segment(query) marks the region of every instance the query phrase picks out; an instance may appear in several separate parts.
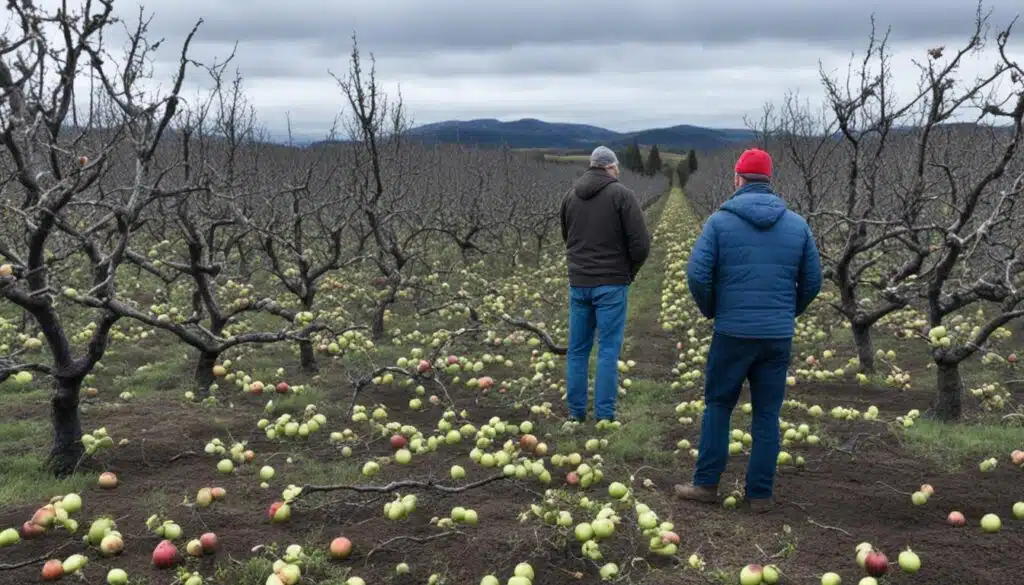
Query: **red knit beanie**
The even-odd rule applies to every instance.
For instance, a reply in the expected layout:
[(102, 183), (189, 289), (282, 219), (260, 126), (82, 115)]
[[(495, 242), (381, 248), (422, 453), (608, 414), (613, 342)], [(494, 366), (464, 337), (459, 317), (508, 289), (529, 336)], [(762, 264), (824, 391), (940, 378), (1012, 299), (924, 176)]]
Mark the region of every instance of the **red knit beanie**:
[(772, 160), (770, 155), (763, 150), (755, 148), (744, 151), (738, 159), (735, 168), (735, 172), (741, 176), (748, 179), (755, 180), (770, 181), (772, 174)]

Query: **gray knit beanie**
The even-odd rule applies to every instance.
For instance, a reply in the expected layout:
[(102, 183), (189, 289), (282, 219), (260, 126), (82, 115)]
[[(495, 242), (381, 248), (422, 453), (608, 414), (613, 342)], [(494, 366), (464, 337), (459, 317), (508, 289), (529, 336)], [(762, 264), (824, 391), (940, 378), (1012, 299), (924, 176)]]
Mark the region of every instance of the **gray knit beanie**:
[(619, 164), (616, 154), (610, 149), (604, 146), (600, 146), (594, 149), (590, 157), (590, 167), (595, 168), (604, 168)]

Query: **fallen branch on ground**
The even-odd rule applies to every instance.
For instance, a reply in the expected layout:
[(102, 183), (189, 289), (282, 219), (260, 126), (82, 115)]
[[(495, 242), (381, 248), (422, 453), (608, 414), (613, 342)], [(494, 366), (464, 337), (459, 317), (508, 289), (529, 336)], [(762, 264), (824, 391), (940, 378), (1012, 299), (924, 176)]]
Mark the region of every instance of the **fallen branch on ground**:
[(503, 315), (501, 318), (505, 323), (511, 326), (531, 332), (537, 336), (551, 352), (557, 355), (566, 355), (567, 351), (566, 347), (557, 345), (550, 334), (529, 322), (521, 319), (516, 319)]
[(324, 485), (305, 485), (296, 499), (312, 493), (339, 491), (352, 491), (360, 493), (387, 493), (403, 489), (415, 488), (436, 490), (445, 493), (460, 493), (498, 481), (509, 478), (503, 474), (499, 474), (461, 486), (449, 486), (438, 484), (432, 481), (405, 480), (392, 482), (383, 486), (377, 485), (352, 485), (346, 484)]
[(890, 485), (880, 481), (877, 481), (876, 484), (887, 488), (898, 494), (907, 496), (911, 496), (913, 493), (901, 491)]
[(7, 570), (14, 570), (26, 567), (35, 564), (42, 563), (51, 558), (55, 558), (58, 552), (77, 542), (77, 540), (68, 542), (45, 554), (39, 557), (16, 563), (8, 564), (0, 564), (0, 571)]
[(370, 550), (364, 560), (364, 565), (368, 563), (371, 557), (377, 552), (382, 550), (388, 546), (397, 542), (403, 541), (407, 541), (419, 544), (423, 544), (443, 538), (459, 535), (464, 536), (464, 533), (457, 531), (449, 531), (426, 537), (400, 536), (392, 538), (384, 542)]
[(821, 528), (835, 531), (839, 532), (849, 537), (853, 536), (847, 531), (842, 528), (821, 524), (808, 517), (808, 522), (813, 525), (817, 526)]

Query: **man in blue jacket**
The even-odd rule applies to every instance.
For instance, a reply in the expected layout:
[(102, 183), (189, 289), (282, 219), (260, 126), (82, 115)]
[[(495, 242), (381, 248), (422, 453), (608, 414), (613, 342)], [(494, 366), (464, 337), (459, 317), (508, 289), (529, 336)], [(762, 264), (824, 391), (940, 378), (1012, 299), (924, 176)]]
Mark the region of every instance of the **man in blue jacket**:
[(772, 160), (767, 152), (753, 148), (742, 153), (735, 166), (735, 193), (707, 221), (691, 253), (688, 266), (688, 287), (702, 315), (716, 320), (706, 368), (705, 399), (698, 460), (691, 485), (675, 485), (676, 496), (689, 500), (712, 503), (718, 502), (718, 483), (727, 463), (731, 413), (736, 406), (744, 380), (749, 380), (753, 412), (752, 431), (753, 442), (746, 478), (746, 499), (753, 511), (766, 512), (773, 508), (773, 487), (780, 441), (779, 416), (784, 397), (796, 317), (803, 313), (819, 293), (822, 282), (820, 258), (813, 235), (805, 219), (789, 209), (771, 187)]

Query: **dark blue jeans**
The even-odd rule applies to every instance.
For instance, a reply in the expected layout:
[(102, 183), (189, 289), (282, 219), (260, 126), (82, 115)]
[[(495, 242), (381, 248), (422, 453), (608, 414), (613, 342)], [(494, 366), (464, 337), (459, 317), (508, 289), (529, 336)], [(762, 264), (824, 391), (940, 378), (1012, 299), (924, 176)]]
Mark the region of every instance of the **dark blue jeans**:
[(569, 342), (567, 350), (566, 377), (567, 401), (570, 415), (580, 420), (585, 420), (588, 409), (588, 379), (590, 355), (592, 350), (596, 331), (598, 339), (598, 351), (595, 384), (595, 411), (597, 419), (614, 420), (618, 393), (618, 362), (624, 335), (628, 294), (628, 285), (607, 285), (594, 287), (570, 287)]
[(787, 372), (791, 355), (792, 339), (749, 339), (732, 337), (715, 333), (712, 339), (706, 370), (705, 393), (705, 407), (702, 422), (699, 454), (693, 480), (694, 486), (716, 486), (727, 464), (732, 412), (736, 405), (745, 379), (749, 380), (753, 415), (751, 435), (753, 440), (746, 478), (746, 498), (771, 498), (780, 444), (779, 414), (785, 396)]

